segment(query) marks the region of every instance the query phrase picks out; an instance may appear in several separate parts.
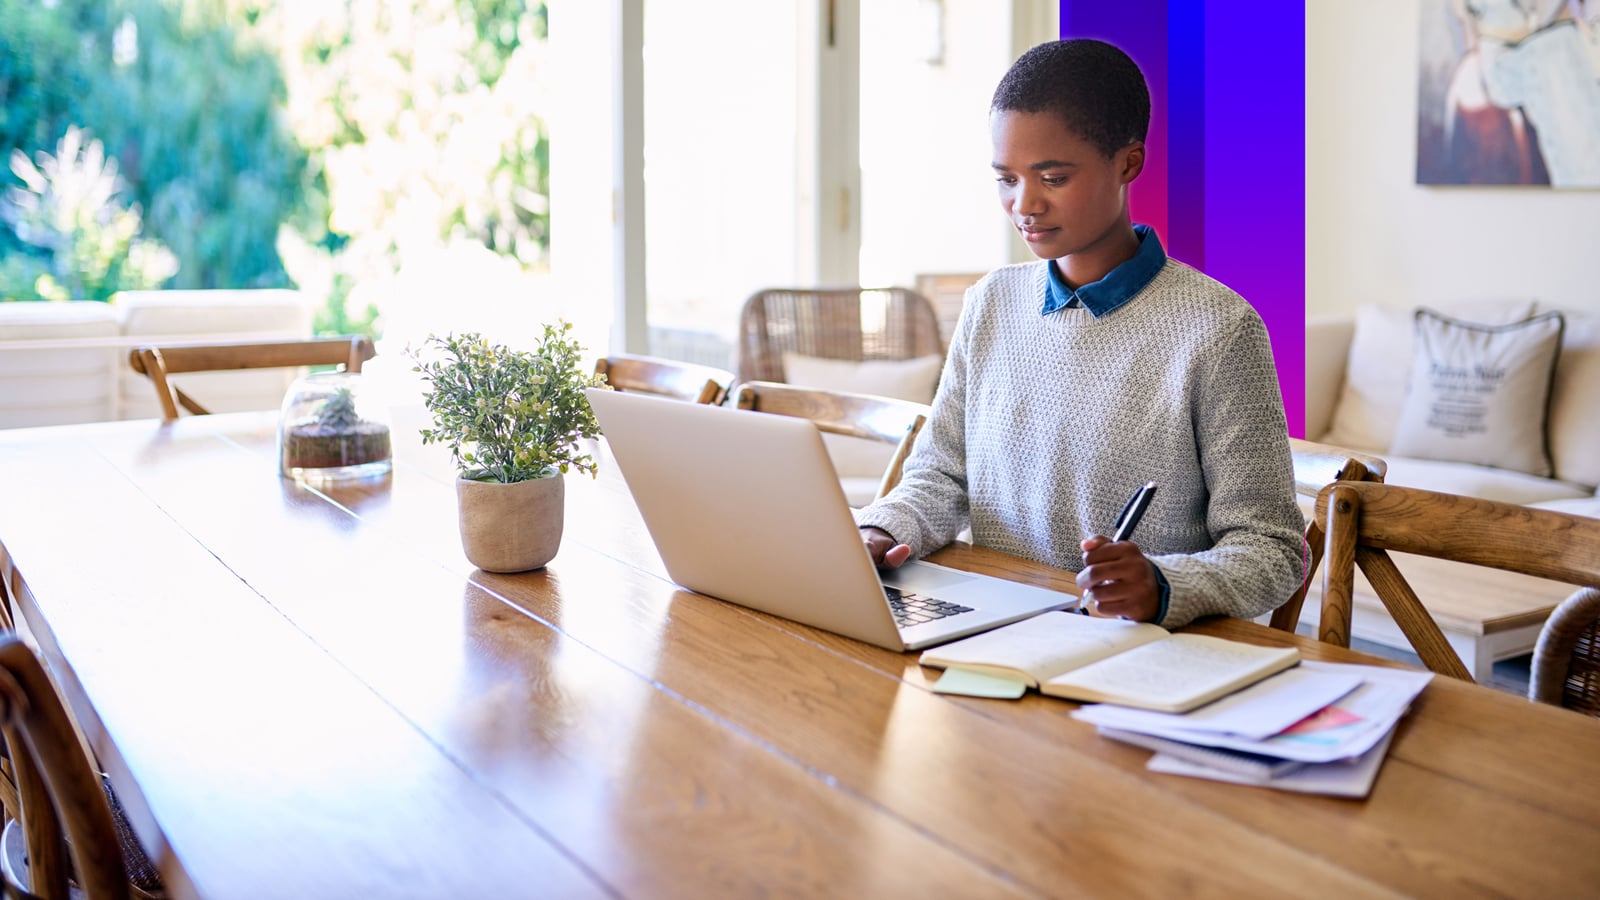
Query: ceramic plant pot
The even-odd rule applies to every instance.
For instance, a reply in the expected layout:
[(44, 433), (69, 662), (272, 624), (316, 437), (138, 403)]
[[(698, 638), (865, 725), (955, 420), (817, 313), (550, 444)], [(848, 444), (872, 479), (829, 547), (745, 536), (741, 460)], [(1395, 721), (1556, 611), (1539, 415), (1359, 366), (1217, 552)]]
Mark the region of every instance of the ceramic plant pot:
[(500, 573), (522, 572), (544, 566), (556, 555), (562, 534), (564, 519), (564, 479), (559, 473), (541, 478), (507, 484), (458, 478), (456, 482), (462, 543), (468, 561), (484, 571)]

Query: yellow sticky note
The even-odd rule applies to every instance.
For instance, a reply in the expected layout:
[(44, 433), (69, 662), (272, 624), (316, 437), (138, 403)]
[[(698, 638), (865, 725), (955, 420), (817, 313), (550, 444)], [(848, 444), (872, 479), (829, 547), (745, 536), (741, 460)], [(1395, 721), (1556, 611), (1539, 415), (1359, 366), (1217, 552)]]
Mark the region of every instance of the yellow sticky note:
[(931, 688), (936, 692), (989, 698), (1010, 699), (1020, 698), (1027, 691), (1027, 685), (1022, 682), (958, 667), (951, 667), (947, 669)]

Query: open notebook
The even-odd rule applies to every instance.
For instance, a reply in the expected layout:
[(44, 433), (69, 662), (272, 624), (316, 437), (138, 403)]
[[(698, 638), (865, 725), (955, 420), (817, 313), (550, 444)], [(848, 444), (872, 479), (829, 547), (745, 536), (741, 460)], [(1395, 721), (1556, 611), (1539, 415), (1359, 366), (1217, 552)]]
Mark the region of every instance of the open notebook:
[(1205, 635), (1171, 633), (1154, 624), (1095, 618), (1068, 613), (1042, 615), (924, 653), (919, 662), (932, 667), (954, 667), (1004, 677), (1036, 688), (1042, 693), (1080, 701), (1111, 703), (1171, 712), (1191, 710), (1298, 663), (1298, 651), (1292, 647), (1262, 647)]

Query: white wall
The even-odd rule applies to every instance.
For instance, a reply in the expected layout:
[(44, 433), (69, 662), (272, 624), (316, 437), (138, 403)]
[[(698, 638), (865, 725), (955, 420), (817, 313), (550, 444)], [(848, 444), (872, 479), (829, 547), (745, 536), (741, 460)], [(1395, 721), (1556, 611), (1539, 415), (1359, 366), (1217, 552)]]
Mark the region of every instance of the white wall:
[(1306, 104), (1307, 316), (1337, 314), (1366, 301), (1400, 307), (1460, 300), (1534, 298), (1557, 307), (1600, 309), (1600, 286), (1594, 253), (1600, 248), (1600, 190), (1556, 191), (1548, 188), (1424, 187), (1415, 184), (1420, 3), (1446, 0), (1307, 0)]
[[(1059, 30), (1056, 3), (1027, 0), (997, 3), (992, 0), (868, 0), (862, 3), (861, 126), (862, 218), (861, 283), (911, 285), (917, 273), (984, 272), (1012, 261), (1013, 232), (998, 205), (992, 173), (988, 110), (995, 86), (1017, 56), (1035, 43), (1055, 37)], [(942, 59), (931, 64), (918, 56), (939, 38), (928, 31), (942, 29)]]
[(1011, 61), (1011, 24), (1008, 17), (995, 15), (978, 2), (952, 2), (945, 7), (943, 60), (932, 64), (913, 57), (912, 39), (928, 37), (922, 29), (906, 29), (907, 9), (918, 5), (911, 0), (863, 5), (862, 119), (861, 162), (863, 186), (862, 280), (875, 284), (910, 284), (918, 271), (985, 271), (1007, 261), (1006, 228), (995, 197), (986, 111), (995, 85)]

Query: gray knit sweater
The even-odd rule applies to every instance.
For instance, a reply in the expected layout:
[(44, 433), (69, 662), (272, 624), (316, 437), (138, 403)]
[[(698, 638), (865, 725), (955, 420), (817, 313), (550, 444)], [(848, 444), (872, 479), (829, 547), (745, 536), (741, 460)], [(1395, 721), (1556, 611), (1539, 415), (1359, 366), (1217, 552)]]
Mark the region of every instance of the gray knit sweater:
[(1306, 565), (1301, 516), (1295, 500), (1283, 408), (1267, 333), (1259, 316), (1237, 293), (1182, 263), (1171, 260), (1133, 299), (1097, 320), (1086, 308), (1072, 307), (1041, 317), (1048, 262), (1012, 265), (994, 271), (968, 291), (929, 420), (908, 459), (902, 482), (891, 494), (856, 513), (859, 524), (880, 527), (921, 556), (939, 549), (970, 523), (974, 543), (1076, 572), (1082, 568), (1081, 539), (1108, 534), (1125, 500), (1147, 479), (1159, 487), (1132, 540), (1161, 568), (1171, 587), (1164, 627), (1177, 627), (1208, 613), (1253, 618), (1282, 604), (1298, 585)]

